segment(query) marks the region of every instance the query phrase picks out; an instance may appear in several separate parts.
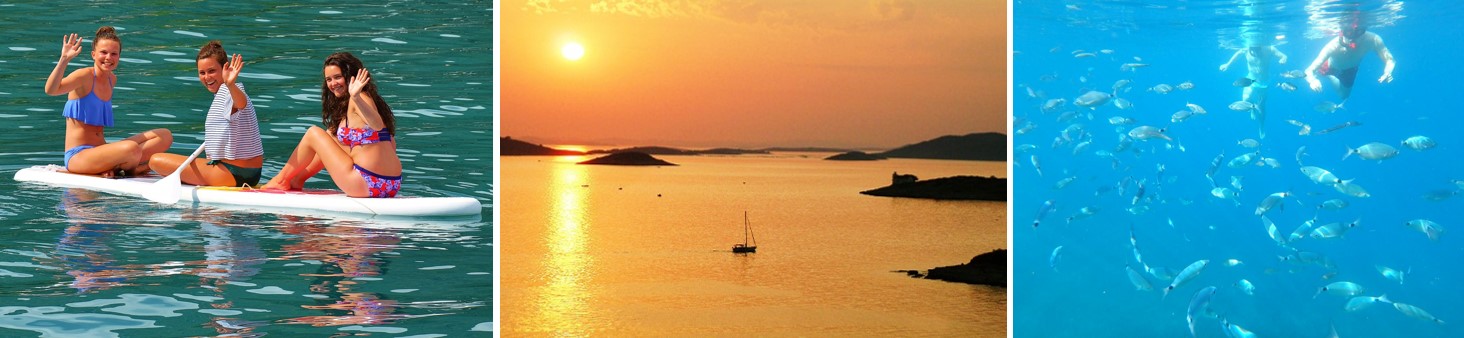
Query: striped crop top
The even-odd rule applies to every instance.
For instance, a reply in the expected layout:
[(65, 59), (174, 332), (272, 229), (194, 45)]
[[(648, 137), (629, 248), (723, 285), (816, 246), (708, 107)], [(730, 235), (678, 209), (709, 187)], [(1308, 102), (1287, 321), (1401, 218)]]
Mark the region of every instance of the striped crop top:
[[(220, 86), (209, 109), (205, 122), (204, 144), (210, 160), (234, 160), (247, 159), (263, 155), (262, 143), (256, 113), (252, 102), (248, 102), (244, 108), (231, 113), (234, 102), (230, 92), (230, 87), (226, 84)], [(242, 92), (245, 85), (236, 82)]]

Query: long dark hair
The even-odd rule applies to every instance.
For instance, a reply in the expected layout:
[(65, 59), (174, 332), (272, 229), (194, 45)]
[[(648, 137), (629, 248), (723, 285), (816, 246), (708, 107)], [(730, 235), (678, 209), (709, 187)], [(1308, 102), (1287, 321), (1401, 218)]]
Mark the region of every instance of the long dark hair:
[[(334, 134), (337, 126), (345, 121), (350, 101), (348, 96), (344, 98), (336, 97), (323, 79), (322, 86), (322, 113), (323, 123), (329, 132)], [(327, 57), (323, 66), (335, 66), (340, 69), (347, 86), (364, 66), (361, 61), (348, 52), (336, 52)], [(361, 91), (367, 94), (374, 103), (387, 131), (395, 136), (393, 113), (389, 106), (378, 93), (375, 79), (370, 79)]]

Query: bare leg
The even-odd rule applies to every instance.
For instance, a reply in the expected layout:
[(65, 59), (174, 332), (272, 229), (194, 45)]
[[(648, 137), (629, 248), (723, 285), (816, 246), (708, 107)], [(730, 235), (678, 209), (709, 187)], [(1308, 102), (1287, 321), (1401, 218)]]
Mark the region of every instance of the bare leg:
[(138, 157), (131, 166), (123, 166), (133, 175), (139, 175), (144, 174), (149, 171), (148, 161), (153, 154), (165, 153), (174, 141), (170, 131), (162, 128), (158, 128), (134, 135), (124, 140), (131, 141), (139, 144), (140, 150)]
[[(231, 173), (221, 165), (207, 165), (207, 159), (196, 158), (193, 163), (183, 170), (180, 176), (182, 182), (193, 185), (204, 186), (233, 186), (237, 185)], [(164, 176), (172, 174), (187, 157), (180, 154), (160, 153), (150, 156), (149, 165), (157, 174)]]
[(363, 178), (353, 169), (354, 161), (347, 152), (338, 145), (334, 138), (323, 129), (312, 126), (305, 134), (278, 175), (267, 184), (266, 188), (278, 188), (285, 184), (290, 184), (285, 188), (298, 189), (298, 183), (303, 183), (304, 179), (310, 177), (302, 174), (312, 173), (310, 169), (325, 169), (339, 188), (349, 196), (356, 197), (364, 197), (370, 195)]
[(80, 151), (73, 156), (67, 168), (70, 172), (82, 174), (101, 174), (109, 177), (115, 169), (135, 167), (141, 152), (140, 146), (134, 142), (123, 140)]
[(1337, 88), (1340, 100), (1343, 101), (1347, 100), (1350, 95), (1351, 87), (1346, 87), (1341, 84), (1339, 79), (1335, 76), (1330, 76), (1330, 74), (1327, 78), (1335, 88)]

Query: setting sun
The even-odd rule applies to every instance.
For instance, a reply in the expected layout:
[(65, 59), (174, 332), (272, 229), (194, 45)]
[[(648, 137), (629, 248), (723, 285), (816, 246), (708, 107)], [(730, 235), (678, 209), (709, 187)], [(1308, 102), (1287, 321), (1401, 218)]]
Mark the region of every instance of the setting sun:
[(562, 55), (567, 59), (573, 61), (578, 60), (584, 56), (585, 52), (584, 47), (578, 43), (574, 42), (566, 43), (561, 50)]

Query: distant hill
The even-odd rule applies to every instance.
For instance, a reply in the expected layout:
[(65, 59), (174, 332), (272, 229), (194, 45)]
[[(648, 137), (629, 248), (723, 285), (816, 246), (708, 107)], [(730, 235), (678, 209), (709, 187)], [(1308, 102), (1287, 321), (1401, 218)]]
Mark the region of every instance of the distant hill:
[(963, 283), (1003, 287), (1007, 287), (1006, 279), (1007, 263), (1007, 249), (998, 249), (974, 257), (966, 264), (934, 268), (929, 270), (925, 278)]
[(913, 158), (959, 160), (1006, 161), (1007, 138), (1005, 134), (997, 133), (974, 133), (961, 136), (949, 135), (918, 143), (904, 146), (885, 152), (874, 154), (892, 158)]
[(955, 176), (905, 183), (900, 183), (859, 193), (876, 196), (895, 197), (922, 198), (942, 200), (971, 200), (1006, 201), (1006, 179), (993, 177), (959, 176)]
[(838, 148), (805, 147), (773, 147), (769, 148), (760, 149), (761, 151), (774, 152), (820, 152), (843, 153), (852, 152), (857, 150)]
[(552, 156), (571, 155), (583, 155), (583, 152), (568, 150), (563, 150), (550, 148), (540, 145), (512, 139), (509, 137), (500, 137), (500, 152), (502, 156), (548, 155)]
[(686, 150), (677, 148), (657, 146), (639, 146), (637, 147), (610, 149), (606, 150), (602, 149), (589, 151), (588, 154), (606, 154), (628, 152), (638, 152), (653, 155), (731, 155), (754, 154), (771, 154), (765, 150), (751, 150), (728, 148), (718, 148), (703, 150)]
[(641, 152), (620, 152), (577, 163), (581, 164), (616, 165), (639, 166), (675, 166), (675, 164), (655, 158), (649, 154)]
[(864, 161), (885, 160), (886, 158), (882, 156), (864, 153), (865, 152), (854, 151), (843, 153), (824, 158), (825, 160), (846, 161)]

